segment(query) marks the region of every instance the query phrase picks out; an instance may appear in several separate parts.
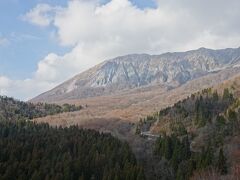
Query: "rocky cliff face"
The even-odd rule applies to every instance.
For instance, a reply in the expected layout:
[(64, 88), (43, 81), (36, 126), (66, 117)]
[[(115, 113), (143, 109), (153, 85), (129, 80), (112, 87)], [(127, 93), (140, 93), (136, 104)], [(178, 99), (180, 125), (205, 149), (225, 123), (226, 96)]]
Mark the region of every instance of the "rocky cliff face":
[(67, 99), (76, 99), (107, 94), (138, 87), (160, 84), (164, 86), (173, 88), (181, 85), (191, 80), (219, 71), (229, 68), (233, 68), (240, 65), (240, 48), (234, 49), (213, 50), (204, 48), (199, 48), (201, 49), (185, 52), (167, 53), (159, 55), (136, 54), (118, 57), (104, 62), (76, 76), (50, 91), (43, 94), (33, 99), (32, 101), (57, 101)]

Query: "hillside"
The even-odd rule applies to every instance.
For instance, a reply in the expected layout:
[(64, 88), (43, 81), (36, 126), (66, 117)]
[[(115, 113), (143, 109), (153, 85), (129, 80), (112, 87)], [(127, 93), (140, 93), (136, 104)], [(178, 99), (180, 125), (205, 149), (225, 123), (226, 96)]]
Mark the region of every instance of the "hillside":
[(165, 164), (166, 168), (172, 173), (167, 175), (163, 172), (158, 174), (178, 179), (189, 179), (190, 177), (197, 178), (213, 179), (214, 178), (219, 179), (221, 178), (234, 179), (240, 175), (237, 169), (239, 166), (239, 157), (238, 155), (240, 142), (236, 140), (240, 137), (240, 115), (239, 111), (240, 107), (240, 100), (234, 96), (228, 88), (215, 90), (210, 88), (197, 93), (193, 94), (187, 98), (174, 104), (172, 107), (165, 108), (151, 116), (141, 119), (136, 129), (137, 134), (144, 134), (143, 132), (149, 132), (155, 135), (160, 135), (156, 142), (155, 140), (153, 148), (154, 156), (159, 159), (159, 163)]
[(0, 97), (1, 116), (0, 121), (0, 176), (2, 180), (14, 179), (70, 179), (74, 180), (95, 179), (103, 180), (118, 179), (123, 180), (127, 179), (138, 180), (144, 180), (145, 176), (142, 167), (137, 164), (135, 156), (132, 152), (128, 144), (117, 139), (109, 134), (105, 134), (92, 130), (81, 129), (79, 126), (72, 126), (67, 128), (57, 127), (51, 127), (47, 124), (37, 124), (31, 120), (32, 118), (45, 116), (63, 112), (76, 111), (80, 110), (81, 106), (65, 104), (61, 106), (53, 104), (36, 104), (26, 103), (7, 97)]
[(0, 96), (0, 120), (11, 120), (26, 119), (30, 119), (48, 116), (48, 115), (52, 115), (61, 113), (66, 112), (71, 112), (78, 111), (82, 109), (82, 106), (79, 106), (67, 104), (60, 105), (43, 103), (39, 103), (35, 104), (31, 103), (28, 103), (4, 96)]
[[(62, 114), (49, 117), (34, 119), (37, 122), (47, 122), (53, 125), (59, 125), (68, 126), (73, 124), (77, 124), (82, 127), (94, 129), (105, 132), (109, 132), (120, 139), (125, 140), (129, 143), (140, 165), (144, 166), (145, 173), (148, 179), (156, 179), (156, 177), (168, 176), (172, 179), (174, 175), (170, 167), (166, 169), (168, 166), (165, 161), (159, 161), (160, 156), (153, 154), (154, 145), (154, 141), (150, 141), (146, 138), (142, 138), (135, 134), (136, 122), (138, 122), (140, 118), (144, 119), (148, 114), (150, 121), (152, 133), (156, 133), (166, 131), (165, 127), (171, 130), (168, 116), (166, 116), (166, 123), (163, 116), (161, 123), (155, 123), (157, 119), (151, 118), (150, 114), (154, 114), (160, 110), (172, 106), (179, 101), (183, 102), (188, 101), (194, 104), (194, 100), (191, 100), (191, 94), (200, 95), (199, 92), (207, 88), (212, 87), (211, 93), (218, 89), (219, 100), (225, 88), (228, 88), (235, 98), (239, 98), (240, 78), (237, 66), (233, 69), (227, 69), (222, 72), (215, 72), (210, 76), (206, 76), (190, 81), (183, 85), (175, 89), (167, 90), (160, 86), (155, 86), (135, 89), (130, 91), (124, 91), (116, 95), (97, 97), (74, 101), (69, 101), (69, 102), (78, 104), (79, 103), (89, 105), (79, 112), (73, 112), (69, 114)], [(229, 136), (232, 138), (223, 141), (228, 146), (223, 148), (226, 156), (230, 159), (232, 165), (228, 167), (229, 171), (228, 173), (232, 173), (234, 168), (238, 166), (239, 160), (237, 156), (239, 151), (238, 147), (239, 141), (239, 136)], [(203, 127), (193, 125), (189, 126), (189, 120), (186, 125), (187, 125), (186, 129), (197, 134), (196, 143), (193, 143), (194, 153), (200, 153), (203, 146), (205, 146), (204, 139), (208, 137), (208, 132), (211, 132), (213, 127), (209, 126)], [(192, 173), (198, 174), (195, 176), (207, 176), (207, 174), (214, 174), (219, 176), (218, 172), (213, 172), (209, 170), (202, 170), (198, 169)], [(228, 103), (219, 109), (216, 113), (223, 112), (228, 108)], [(194, 106), (188, 106), (185, 108), (194, 113)], [(216, 159), (220, 149), (219, 148), (215, 150)], [(218, 104), (214, 104), (215, 107), (222, 104), (220, 99)], [(232, 150), (226, 153), (226, 148), (230, 148)], [(176, 117), (181, 117), (181, 114), (176, 114)], [(199, 136), (201, 134), (206, 134), (207, 136)], [(148, 131), (148, 129), (143, 129), (143, 131)], [(195, 116), (191, 115), (188, 119)]]
[(238, 67), (240, 62), (240, 48), (234, 49), (213, 50), (204, 48), (185, 52), (167, 53), (160, 55), (137, 54), (118, 57), (104, 62), (78, 75), (55, 88), (32, 99), (31, 102), (54, 102), (81, 99), (89, 97), (93, 97), (116, 93), (123, 90), (127, 90), (139, 87), (151, 86), (156, 85), (161, 85), (168, 89), (175, 88), (191, 80), (204, 76), (209, 75), (217, 71), (221, 71), (230, 68)]
[[(137, 121), (141, 118), (158, 110), (172, 105), (175, 103), (200, 90), (218, 85), (227, 80), (239, 75), (240, 71), (240, 66), (237, 65), (239, 56), (239, 49), (210, 50), (202, 48), (197, 50), (179, 53), (169, 53), (157, 56), (143, 55), (130, 55), (116, 58), (105, 62), (87, 71), (80, 74), (52, 90), (43, 94), (32, 100), (32, 102), (45, 101), (56, 102), (59, 104), (67, 103), (87, 106), (82, 111), (65, 114), (57, 115), (50, 117), (34, 119), (38, 122), (46, 122), (52, 125), (60, 125), (67, 126), (75, 124), (85, 127), (106, 131), (116, 130), (119, 125)], [(184, 70), (195, 76), (182, 83), (178, 81), (173, 80), (176, 75)], [(134, 85), (135, 74), (129, 72), (133, 71), (130, 67), (135, 67), (134, 73), (141, 74), (139, 82), (146, 82), (144, 83), (137, 83), (138, 87)], [(161, 82), (157, 80), (161, 77), (162, 72), (168, 74), (169, 80), (165, 82)], [(112, 81), (106, 81), (100, 79), (111, 74)], [(127, 73), (130, 78), (127, 81), (125, 71), (123, 71), (123, 66), (127, 68)], [(153, 77), (151, 81), (145, 81), (149, 76)], [(96, 86), (96, 78), (101, 82)], [(125, 86), (116, 86), (116, 82)], [(130, 87), (127, 85), (129, 82), (132, 86)], [(99, 88), (105, 91), (98, 91)]]
[(145, 180), (144, 173), (139, 165), (137, 165), (134, 155), (128, 145), (120, 141), (108, 134), (101, 134), (92, 130), (83, 130), (76, 127), (64, 128), (54, 128), (50, 127), (46, 124), (41, 124), (39, 125), (24, 121), (13, 122), (5, 121), (0, 121), (0, 142), (1, 146), (0, 153), (0, 175), (2, 180), (15, 179), (66, 179), (79, 180), (90, 179), (115, 179), (116, 177), (123, 180), (127, 179), (138, 180)]
[[(142, 120), (142, 123), (151, 125), (149, 127), (152, 133), (162, 135), (156, 140), (129, 134), (134, 129), (135, 125), (116, 120), (110, 122), (114, 121), (119, 123), (116, 131), (111, 130), (118, 138), (128, 140), (135, 155), (134, 156), (127, 145), (108, 134), (103, 134), (90, 130), (83, 130), (78, 127), (74, 126), (67, 128), (52, 128), (46, 124), (37, 125), (31, 122), (21, 121), (7, 121), (1, 120), (0, 125), (2, 130), (0, 140), (4, 148), (0, 152), (2, 157), (6, 157), (0, 160), (4, 170), (0, 172), (5, 179), (17, 177), (20, 178), (25, 171), (29, 172), (28, 177), (31, 178), (40, 177), (44, 178), (47, 171), (50, 178), (54, 178), (73, 177), (73, 179), (89, 179), (89, 177), (97, 177), (98, 179), (120, 177), (124, 179), (131, 177), (130, 179), (145, 179), (145, 174), (147, 179), (188, 179), (191, 177), (194, 179), (203, 178), (207, 179), (220, 178), (226, 178), (233, 179), (239, 175), (237, 169), (239, 166), (239, 139), (240, 135), (239, 118), (240, 101), (237, 99), (239, 80), (238, 76), (233, 79), (227, 81), (220, 85), (193, 94), (187, 98), (176, 103), (171, 107), (164, 109), (157, 113)], [(109, 158), (106, 159), (106, 150), (112, 158), (117, 157), (114, 162), (108, 162)], [(102, 125), (108, 128), (116, 128), (116, 124), (112, 127), (111, 124), (101, 121)], [(12, 98), (2, 97), (8, 100), (7, 107), (12, 107)], [(36, 161), (39, 165), (33, 171), (32, 167), (35, 167)], [(128, 133), (120, 130), (127, 127)], [(63, 148), (56, 152), (55, 149), (59, 149), (59, 143)], [(149, 129), (142, 129), (139, 123), (140, 131), (146, 131)], [(83, 159), (87, 162), (94, 162), (81, 164)], [(58, 159), (65, 159), (62, 161), (55, 161), (56, 157)], [(42, 162), (42, 153), (46, 158)], [(86, 156), (86, 149), (91, 150)], [(15, 156), (19, 152), (25, 152), (20, 155)], [(13, 167), (11, 160), (16, 162)], [(109, 143), (114, 146), (108, 147)], [(123, 158), (125, 161), (118, 161)], [(141, 167), (144, 166), (144, 173)], [(26, 108), (21, 108), (23, 112)], [(72, 118), (68, 114), (66, 117)], [(137, 158), (138, 164), (136, 162), (135, 157)], [(14, 149), (8, 150), (14, 146)], [(226, 89), (229, 85), (230, 89)], [(81, 161), (77, 161), (80, 157)], [(91, 161), (87, 158), (95, 160)], [(116, 162), (116, 166), (112, 164)]]
[[(77, 100), (68, 100), (67, 102), (71, 104), (81, 105), (86, 105), (88, 106), (80, 111), (67, 114), (62, 114), (44, 118), (34, 119), (38, 122), (47, 122), (53, 125), (61, 125), (66, 126), (76, 124), (86, 127), (101, 130), (108, 130), (116, 129), (115, 127), (120, 123), (137, 122), (141, 118), (157, 111), (161, 109), (172, 105), (178, 101), (183, 99), (200, 90), (211, 87), (216, 86), (227, 80), (231, 79), (237, 75), (240, 70), (237, 66), (233, 69), (227, 69), (223, 71), (213, 73), (210, 75), (198, 78), (188, 82), (181, 86), (173, 89), (167, 89), (160, 85), (136, 88), (135, 89), (122, 91), (113, 95), (107, 95)], [(65, 101), (58, 102), (61, 104), (65, 103)]]
[[(169, 53), (161, 56), (168, 57), (175, 60), (167, 62), (173, 70), (179, 65), (176, 61), (182, 62), (181, 59), (186, 59), (195, 65), (190, 67), (191, 73), (196, 75), (186, 81), (180, 81), (173, 78), (168, 82), (153, 81), (146, 83), (140, 84), (129, 83), (134, 86), (129, 87), (127, 82), (123, 81), (100, 83), (96, 85), (85, 83), (84, 78), (88, 77), (98, 69), (102, 67), (107, 61), (61, 85), (50, 92), (54, 96), (48, 96), (49, 92), (38, 97), (44, 98), (55, 101), (61, 104), (68, 102), (77, 105), (82, 104), (86, 106), (83, 110), (67, 114), (53, 115), (55, 116), (33, 119), (37, 122), (46, 122), (52, 125), (57, 125), (68, 126), (76, 124), (82, 127), (98, 130), (102, 132), (110, 132), (115, 136), (123, 140), (128, 141), (140, 165), (144, 166), (145, 174), (148, 179), (160, 179), (166, 176), (170, 179), (176, 179), (177, 175), (181, 179), (192, 176), (208, 176), (204, 173), (214, 174), (219, 177), (223, 176), (216, 168), (216, 164), (220, 154), (230, 159), (228, 166), (228, 176), (233, 176), (233, 170), (238, 164), (236, 156), (238, 152), (237, 144), (239, 144), (238, 137), (238, 132), (229, 130), (230, 125), (226, 123), (221, 131), (215, 131), (218, 127), (215, 120), (227, 111), (233, 105), (240, 94), (238, 90), (239, 88), (240, 66), (238, 66), (238, 53), (239, 49), (213, 50), (202, 49), (197, 50), (184, 53)], [(140, 127), (140, 132), (149, 131), (156, 135), (165, 133), (166, 137), (155, 142), (135, 135), (136, 124), (141, 117), (143, 122), (145, 117), (146, 125)], [(178, 153), (173, 156), (174, 148), (168, 158), (161, 155), (163, 150), (159, 144), (162, 144), (168, 138), (172, 146), (180, 147), (179, 152), (185, 152), (185, 148), (191, 151), (183, 159)], [(217, 146), (214, 150), (214, 158), (211, 162), (201, 163), (201, 156), (206, 153), (209, 137), (216, 137), (216, 141), (210, 142)], [(203, 98), (202, 109), (198, 111), (202, 113), (201, 120), (195, 124), (196, 115), (195, 102), (198, 97), (200, 98), (201, 94)], [(225, 102), (222, 101), (222, 94), (227, 87), (233, 95), (233, 101)], [(127, 59), (131, 56), (125, 56), (128, 58), (121, 57), (111, 61), (121, 64), (127, 63), (133, 61), (135, 63), (139, 60)], [(79, 77), (83, 77), (81, 86), (70, 86), (71, 92), (67, 92), (68, 83), (76, 81)], [(171, 113), (161, 116), (148, 116), (160, 110), (166, 111), (167, 106)], [(196, 166), (189, 170), (190, 174), (186, 174), (184, 169), (188, 169), (189, 160), (193, 160)], [(219, 101), (213, 103), (211, 98), (217, 88), (218, 91)], [(189, 144), (183, 144), (182, 138), (187, 133)], [(82, 91), (87, 85), (88, 89), (84, 92), (90, 93), (90, 96), (82, 96)], [(214, 62), (207, 69), (205, 64), (199, 65), (200, 62)], [(231, 134), (221, 139), (223, 131)], [(134, 55), (130, 57), (143, 56), (148, 58), (153, 56), (145, 55)], [(185, 117), (181, 119), (185, 112), (181, 107), (183, 105), (187, 112)], [(117, 82), (126, 85), (122, 86), (115, 86)], [(203, 61), (202, 57), (209, 57), (208, 61)], [(212, 88), (211, 92), (205, 91), (206, 88)], [(171, 123), (179, 120), (182, 119), (181, 123)], [(191, 99), (191, 94), (195, 94), (195, 98)], [(174, 156), (179, 160), (171, 160)], [(226, 122), (228, 122), (228, 115), (226, 115)], [(98, 74), (96, 78), (103, 77)], [(105, 74), (111, 74), (108, 70)], [(171, 137), (175, 133), (177, 137)], [(210, 170), (214, 166), (214, 172)], [(182, 164), (179, 167), (175, 164)], [(198, 73), (200, 68), (202, 73)], [(210, 107), (220, 107), (216, 109)], [(222, 146), (225, 142), (227, 146)], [(226, 150), (230, 147), (231, 151)], [(176, 59), (172, 58), (176, 55)], [(127, 67), (131, 67), (128, 63)], [(115, 74), (112, 77), (114, 80)], [(207, 54), (202, 55), (203, 52)], [(192, 62), (199, 62), (195, 64)]]

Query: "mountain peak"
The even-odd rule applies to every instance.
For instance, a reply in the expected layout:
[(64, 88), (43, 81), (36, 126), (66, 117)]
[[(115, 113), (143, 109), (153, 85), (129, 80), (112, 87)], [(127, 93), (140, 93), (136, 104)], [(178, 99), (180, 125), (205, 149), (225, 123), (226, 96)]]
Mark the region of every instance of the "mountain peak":
[(190, 80), (206, 75), (215, 71), (233, 67), (240, 63), (240, 49), (228, 49), (214, 50), (203, 48), (195, 50), (184, 52), (167, 53), (159, 55), (137, 54), (133, 54), (117, 57), (106, 61), (78, 75), (62, 84), (56, 88), (33, 99), (33, 101), (56, 101), (70, 98), (75, 99), (101, 95), (144, 86), (155, 85), (159, 85), (175, 87), (183, 84)]

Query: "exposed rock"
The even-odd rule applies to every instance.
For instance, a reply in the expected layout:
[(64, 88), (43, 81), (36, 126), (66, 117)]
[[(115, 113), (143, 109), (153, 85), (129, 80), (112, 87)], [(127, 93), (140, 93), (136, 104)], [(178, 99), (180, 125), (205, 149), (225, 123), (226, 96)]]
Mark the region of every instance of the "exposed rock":
[(155, 85), (162, 85), (168, 88), (174, 88), (186, 83), (187, 82), (194, 79), (230, 68), (240, 66), (240, 48), (232, 49), (213, 50), (204, 48), (199, 49), (186, 52), (164, 53), (166, 54), (158, 55), (136, 54), (118, 57), (104, 62), (78, 75), (55, 88), (31, 100), (34, 102), (40, 101), (47, 102), (53, 102), (72, 99), (78, 99), (103, 95), (144, 86)]

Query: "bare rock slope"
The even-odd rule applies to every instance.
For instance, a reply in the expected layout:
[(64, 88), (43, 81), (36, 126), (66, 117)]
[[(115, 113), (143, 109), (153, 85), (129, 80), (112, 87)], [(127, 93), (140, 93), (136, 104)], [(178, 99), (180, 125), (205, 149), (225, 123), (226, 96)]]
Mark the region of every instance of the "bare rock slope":
[(161, 85), (168, 89), (172, 89), (180, 86), (189, 81), (221, 71), (223, 72), (227, 69), (233, 69), (240, 66), (240, 48), (232, 49), (231, 48), (218, 50), (214, 50), (203, 48), (185, 52), (166, 53), (161, 55), (136, 54), (118, 57), (104, 62), (76, 76), (53, 89), (47, 92), (42, 94), (31, 100), (33, 102), (55, 102), (67, 100), (81, 99), (89, 97), (93, 97), (116, 93), (125, 90), (157, 85)]

